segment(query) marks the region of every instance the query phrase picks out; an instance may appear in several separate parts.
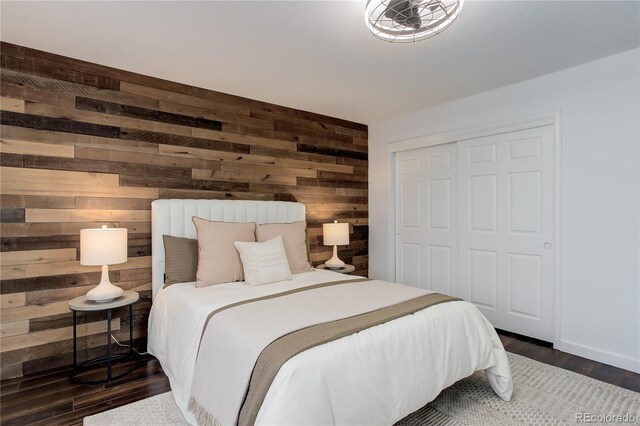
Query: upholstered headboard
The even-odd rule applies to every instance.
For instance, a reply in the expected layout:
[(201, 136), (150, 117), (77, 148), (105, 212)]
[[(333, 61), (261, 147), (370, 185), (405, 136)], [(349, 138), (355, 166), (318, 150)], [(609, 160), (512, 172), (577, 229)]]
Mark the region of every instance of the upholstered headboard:
[(266, 201), (218, 200), (197, 200), (166, 199), (152, 201), (152, 291), (154, 297), (164, 284), (165, 258), (163, 235), (170, 235), (187, 238), (196, 238), (196, 230), (191, 218), (195, 215), (204, 219), (227, 222), (238, 222), (242, 223), (255, 222), (259, 224), (266, 223), (287, 223), (305, 220), (305, 207), (303, 203), (289, 202)]

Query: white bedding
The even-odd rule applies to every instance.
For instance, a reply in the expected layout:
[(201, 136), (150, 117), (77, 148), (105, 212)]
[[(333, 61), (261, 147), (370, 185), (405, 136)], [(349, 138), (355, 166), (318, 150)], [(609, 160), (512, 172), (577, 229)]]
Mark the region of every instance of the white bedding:
[[(273, 382), (257, 418), (256, 424), (392, 424), (435, 398), (441, 390), (478, 370), (485, 369), (491, 385), (501, 398), (509, 400), (512, 392), (511, 374), (505, 352), (493, 328), (474, 306), (465, 302), (450, 302), (432, 307), (303, 352), (285, 363)], [(204, 322), (210, 311), (234, 302), (328, 281), (348, 280), (348, 276), (324, 270), (315, 271), (294, 275), (293, 280), (251, 288), (243, 283), (231, 283), (195, 289), (194, 283), (174, 284), (160, 291), (155, 297), (149, 320), (149, 352), (158, 358), (170, 380), (176, 403), (190, 423), (196, 424), (186, 409), (190, 393), (199, 341)]]

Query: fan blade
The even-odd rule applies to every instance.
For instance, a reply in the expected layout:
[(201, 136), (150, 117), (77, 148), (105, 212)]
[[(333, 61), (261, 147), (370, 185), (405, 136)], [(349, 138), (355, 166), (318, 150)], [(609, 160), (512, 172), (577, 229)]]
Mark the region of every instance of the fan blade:
[(414, 5), (415, 0), (414, 1), (408, 0), (390, 0), (384, 12), (384, 16), (392, 20), (398, 24), (406, 27), (410, 27), (414, 29), (419, 29), (421, 25), (421, 20), (418, 7)]

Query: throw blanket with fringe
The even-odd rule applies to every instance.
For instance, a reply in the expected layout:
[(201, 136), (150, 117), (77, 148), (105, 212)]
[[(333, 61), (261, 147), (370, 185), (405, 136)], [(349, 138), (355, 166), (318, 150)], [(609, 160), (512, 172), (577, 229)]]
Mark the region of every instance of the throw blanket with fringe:
[(253, 424), (270, 386), (282, 365), (292, 357), (305, 350), (440, 303), (458, 299), (416, 288), (375, 280), (362, 279), (324, 283), (237, 303), (217, 310), (210, 314), (203, 330), (188, 410), (194, 413), (200, 425), (212, 426)]

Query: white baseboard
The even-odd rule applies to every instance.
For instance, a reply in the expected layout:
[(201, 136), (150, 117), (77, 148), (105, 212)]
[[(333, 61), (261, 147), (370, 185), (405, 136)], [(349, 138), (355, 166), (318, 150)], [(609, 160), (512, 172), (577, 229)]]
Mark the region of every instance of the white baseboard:
[(618, 354), (576, 343), (565, 340), (561, 340), (558, 350), (593, 360), (627, 370), (637, 373), (640, 373), (640, 359), (636, 359)]

